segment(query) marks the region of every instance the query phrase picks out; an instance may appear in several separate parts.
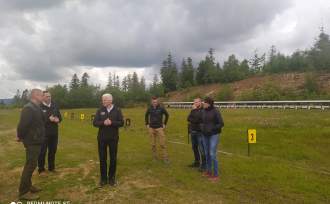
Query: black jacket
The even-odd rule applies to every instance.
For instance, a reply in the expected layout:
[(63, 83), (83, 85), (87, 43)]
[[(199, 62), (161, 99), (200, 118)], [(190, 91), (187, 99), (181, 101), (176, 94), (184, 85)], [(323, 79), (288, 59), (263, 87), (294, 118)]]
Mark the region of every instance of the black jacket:
[(220, 113), (217, 109), (213, 107), (209, 107), (209, 108), (203, 110), (202, 115), (202, 122), (201, 127), (203, 134), (203, 135), (208, 136), (221, 133), (221, 130), (224, 125), (224, 123), (222, 117)]
[(51, 106), (49, 107), (43, 104), (40, 105), (41, 108), (44, 114), (46, 122), (45, 126), (46, 136), (46, 137), (49, 136), (53, 135), (57, 136), (58, 134), (58, 123), (51, 122), (49, 119), (50, 116), (52, 115), (58, 117), (60, 122), (62, 121), (61, 113), (60, 112), (57, 106), (52, 102), (51, 101)]
[[(118, 140), (119, 138), (119, 127), (122, 127), (124, 124), (123, 116), (121, 110), (115, 106), (113, 106), (113, 108), (108, 114), (107, 108), (105, 107), (101, 107), (101, 108), (97, 110), (93, 123), (94, 126), (99, 128), (98, 133), (98, 139), (101, 140)], [(105, 126), (104, 123), (105, 119), (110, 119), (113, 123), (109, 126)]]
[(191, 110), (190, 114), (188, 116), (187, 120), (189, 123), (189, 130), (192, 131), (201, 132), (202, 115), (202, 109), (198, 108), (199, 109), (195, 109)]
[(45, 119), (41, 109), (39, 106), (31, 102), (28, 102), (23, 108), (21, 112), (20, 120), (17, 129), (17, 137), (21, 139), (25, 146), (26, 145), (41, 145), (45, 140)]
[[(150, 106), (147, 110), (145, 114), (145, 123), (147, 126), (148, 124), (150, 128), (162, 128), (164, 123), (166, 125), (168, 121), (169, 115), (165, 108), (164, 108), (159, 105), (155, 108), (152, 106)], [(165, 114), (165, 119), (163, 123), (163, 114), (164, 116)]]

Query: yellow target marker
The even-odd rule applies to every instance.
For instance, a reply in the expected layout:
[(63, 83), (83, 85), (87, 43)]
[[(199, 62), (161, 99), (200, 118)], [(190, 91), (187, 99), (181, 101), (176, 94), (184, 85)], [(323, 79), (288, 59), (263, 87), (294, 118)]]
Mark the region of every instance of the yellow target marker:
[(64, 114), (64, 118), (67, 118), (68, 117), (68, 113), (66, 111)]
[(247, 131), (247, 135), (248, 151), (248, 156), (250, 156), (250, 144), (255, 144), (256, 142), (256, 138), (257, 134), (256, 133), (256, 129), (248, 129)]
[(256, 138), (257, 134), (256, 133), (256, 129), (248, 129), (248, 143), (256, 143)]
[(85, 114), (80, 114), (80, 119), (83, 120), (85, 119)]

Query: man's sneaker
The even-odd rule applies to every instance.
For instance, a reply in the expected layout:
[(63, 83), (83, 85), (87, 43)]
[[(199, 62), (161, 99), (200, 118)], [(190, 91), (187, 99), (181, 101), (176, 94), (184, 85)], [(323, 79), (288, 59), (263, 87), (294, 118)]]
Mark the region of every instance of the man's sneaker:
[(109, 185), (112, 186), (112, 187), (117, 185), (117, 183), (115, 179), (110, 179), (109, 181)]
[(206, 171), (202, 173), (202, 176), (207, 177), (211, 177), (212, 175), (210, 172)]
[(102, 187), (106, 185), (108, 183), (105, 181), (100, 181), (99, 186), (100, 187)]
[(195, 161), (196, 162), (191, 163), (193, 164), (188, 165), (188, 167), (195, 168), (196, 168), (200, 167), (200, 163)]
[(47, 172), (44, 170), (40, 171), (39, 172), (39, 176), (43, 177), (46, 176), (47, 176)]
[(24, 194), (19, 196), (19, 199), (22, 200), (30, 200), (28, 201), (34, 200), (38, 200), (40, 198), (37, 194), (33, 194), (30, 192), (28, 192)]
[(217, 176), (211, 176), (210, 178), (209, 176), (209, 181), (213, 182), (217, 182), (219, 179), (219, 177)]
[(31, 186), (30, 191), (32, 193), (36, 193), (42, 191), (42, 189), (35, 186)]
[(49, 173), (53, 173), (54, 174), (58, 172), (54, 169), (52, 170), (48, 170)]

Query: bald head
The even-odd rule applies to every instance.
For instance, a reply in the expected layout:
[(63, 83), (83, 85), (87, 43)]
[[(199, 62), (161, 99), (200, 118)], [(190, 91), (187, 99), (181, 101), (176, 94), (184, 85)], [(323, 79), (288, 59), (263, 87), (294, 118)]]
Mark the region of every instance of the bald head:
[(43, 94), (42, 90), (38, 89), (32, 89), (30, 95), (30, 100), (35, 103), (38, 104), (40, 104), (42, 102), (43, 98)]

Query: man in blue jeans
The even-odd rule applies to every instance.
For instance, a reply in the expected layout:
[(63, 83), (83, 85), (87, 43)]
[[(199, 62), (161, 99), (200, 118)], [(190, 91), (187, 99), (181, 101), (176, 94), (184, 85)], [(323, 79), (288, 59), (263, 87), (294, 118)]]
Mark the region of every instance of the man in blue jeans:
[(220, 113), (214, 106), (214, 102), (212, 98), (208, 97), (204, 101), (203, 107), (204, 109), (202, 113), (202, 123), (201, 127), (202, 127), (203, 138), (205, 146), (205, 151), (207, 167), (207, 171), (203, 174), (206, 176), (212, 181), (215, 182), (218, 180), (218, 170), (217, 151), (217, 147), (222, 127), (224, 126), (224, 122)]
[(188, 167), (196, 168), (200, 168), (201, 172), (202, 171), (206, 170), (206, 162), (204, 146), (202, 142), (201, 121), (202, 123), (202, 102), (200, 98), (195, 98), (194, 101), (193, 108), (190, 113), (187, 119), (189, 123), (189, 129), (191, 137), (192, 147), (192, 148), (194, 155), (194, 162)]

